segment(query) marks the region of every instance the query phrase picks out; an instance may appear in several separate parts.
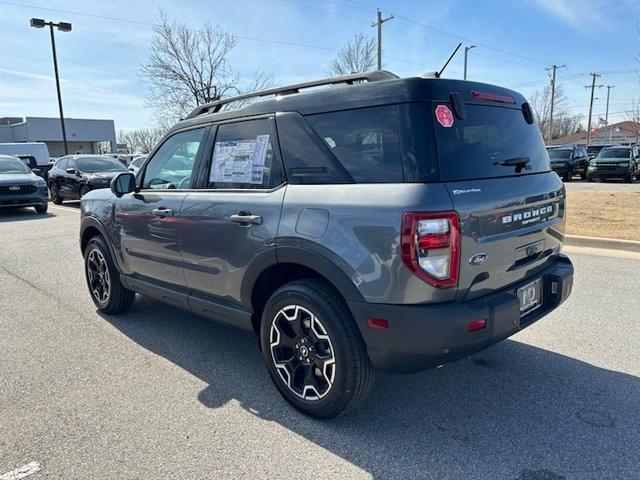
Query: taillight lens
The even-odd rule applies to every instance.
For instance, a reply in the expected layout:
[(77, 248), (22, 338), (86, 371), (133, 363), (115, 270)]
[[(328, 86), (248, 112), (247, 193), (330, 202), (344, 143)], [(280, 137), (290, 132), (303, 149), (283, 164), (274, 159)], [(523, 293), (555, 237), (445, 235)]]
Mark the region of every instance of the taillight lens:
[(413, 212), (405, 212), (403, 216), (401, 239), (401, 256), (406, 266), (420, 278), (426, 282), (438, 288), (445, 288), (456, 287), (458, 280), (460, 231), (459, 218), (456, 212), (425, 213)]

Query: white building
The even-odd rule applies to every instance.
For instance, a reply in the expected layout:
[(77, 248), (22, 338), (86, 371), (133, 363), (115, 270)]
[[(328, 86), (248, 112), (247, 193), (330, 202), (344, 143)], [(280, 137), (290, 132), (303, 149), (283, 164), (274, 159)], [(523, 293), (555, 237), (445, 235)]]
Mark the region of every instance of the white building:
[[(64, 155), (64, 145), (62, 139), (62, 132), (59, 118), (31, 117), (5, 117), (0, 119), (0, 143), (25, 142), (43, 142), (47, 144), (50, 155), (54, 157)], [(98, 153), (98, 143), (105, 142), (110, 142), (110, 151), (116, 152), (116, 138), (114, 120), (82, 119), (65, 118), (65, 125), (69, 154)]]

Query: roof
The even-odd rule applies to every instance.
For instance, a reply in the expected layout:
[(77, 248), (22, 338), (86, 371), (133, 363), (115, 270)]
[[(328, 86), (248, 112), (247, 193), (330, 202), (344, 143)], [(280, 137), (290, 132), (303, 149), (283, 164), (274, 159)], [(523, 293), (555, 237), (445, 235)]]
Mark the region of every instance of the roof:
[[(280, 87), (281, 91), (296, 90), (290, 93), (255, 102), (237, 110), (209, 112), (210, 106), (217, 105), (216, 101), (201, 109), (206, 111), (200, 115), (194, 110), (195, 115), (177, 124), (172, 130), (200, 124), (251, 116), (269, 114), (286, 111), (294, 111), (304, 115), (357, 108), (376, 106), (414, 101), (438, 101), (449, 102), (451, 93), (457, 91), (464, 102), (478, 103), (471, 92), (476, 90), (510, 96), (518, 106), (526, 102), (523, 96), (516, 92), (502, 87), (469, 81), (419, 77), (399, 78), (388, 73), (387, 77), (372, 81), (349, 84), (341, 83), (298, 93), (301, 84), (287, 87)], [(330, 79), (324, 79), (320, 85), (326, 85)], [(307, 82), (303, 85), (313, 84), (318, 82)]]

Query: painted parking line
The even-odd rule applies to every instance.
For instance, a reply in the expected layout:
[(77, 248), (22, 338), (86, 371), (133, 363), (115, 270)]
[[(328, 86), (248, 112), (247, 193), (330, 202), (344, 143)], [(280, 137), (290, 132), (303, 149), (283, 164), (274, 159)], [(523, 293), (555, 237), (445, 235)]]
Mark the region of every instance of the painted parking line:
[(78, 213), (80, 212), (80, 209), (78, 208), (68, 207), (56, 205), (51, 205), (50, 203), (49, 208), (56, 210), (60, 210)]
[(0, 475), (0, 480), (19, 480), (24, 478), (37, 472), (41, 469), (39, 462), (31, 462), (14, 470)]

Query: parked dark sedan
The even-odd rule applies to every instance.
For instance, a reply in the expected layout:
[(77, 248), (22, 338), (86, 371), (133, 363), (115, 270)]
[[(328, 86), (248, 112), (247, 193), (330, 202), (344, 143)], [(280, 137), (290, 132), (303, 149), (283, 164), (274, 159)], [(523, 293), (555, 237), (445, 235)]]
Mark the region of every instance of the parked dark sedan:
[(60, 204), (66, 199), (79, 199), (91, 190), (102, 188), (109, 188), (111, 179), (119, 173), (128, 171), (126, 167), (112, 157), (100, 155), (68, 155), (58, 159), (49, 172), (49, 185), (52, 201), (56, 204)]
[(48, 204), (48, 195), (46, 183), (39, 175), (37, 169), (31, 170), (27, 167), (23, 161), (16, 157), (7, 155), (0, 155), (0, 207), (34, 207), (38, 213), (46, 213)]

